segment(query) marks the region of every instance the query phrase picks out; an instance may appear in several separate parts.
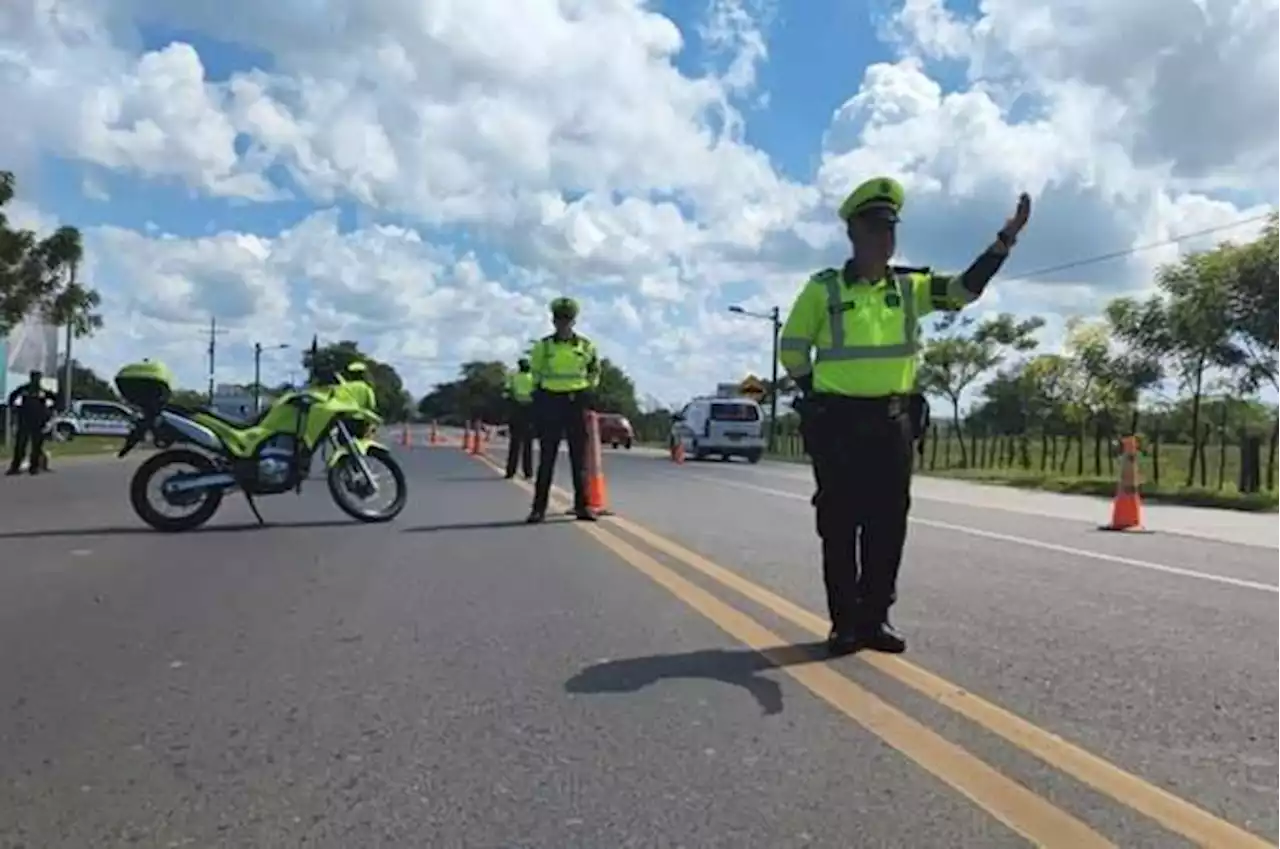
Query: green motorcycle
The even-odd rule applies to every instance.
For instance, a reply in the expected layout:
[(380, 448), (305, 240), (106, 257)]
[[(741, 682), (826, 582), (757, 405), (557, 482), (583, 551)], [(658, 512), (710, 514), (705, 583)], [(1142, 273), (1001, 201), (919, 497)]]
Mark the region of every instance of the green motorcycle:
[[(370, 437), (381, 418), (375, 413), (349, 400), (339, 387), (308, 388), (284, 394), (252, 421), (234, 421), (205, 408), (191, 408), (170, 403), (174, 379), (164, 364), (147, 361), (123, 367), (114, 378), (119, 394), (141, 413), (118, 456), (125, 457), (151, 432), (156, 443), (170, 446), (147, 459), (133, 476), (129, 490), (132, 506), (142, 520), (158, 531), (175, 532), (193, 529), (207, 522), (217, 511), (225, 493), (238, 489), (243, 492), (258, 522), (264, 523), (253, 496), (298, 492), (311, 472), (313, 458), (327, 445), (329, 449), (326, 464), (328, 488), (337, 506), (352, 518), (367, 523), (391, 521), (402, 511), (408, 498), (405, 474), (388, 449)], [(390, 504), (380, 508), (367, 507), (366, 502), (390, 487)], [(385, 468), (390, 481), (380, 482), (374, 466)], [(164, 512), (168, 507), (187, 511), (177, 516)]]

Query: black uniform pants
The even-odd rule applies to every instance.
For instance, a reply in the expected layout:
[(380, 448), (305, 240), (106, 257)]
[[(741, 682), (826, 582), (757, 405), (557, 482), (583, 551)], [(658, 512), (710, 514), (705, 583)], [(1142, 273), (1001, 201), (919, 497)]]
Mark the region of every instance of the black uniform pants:
[(897, 399), (857, 399), (838, 396), (816, 396), (807, 407), (804, 421), (805, 437), (817, 484), (815, 499), (817, 533), (821, 539), (824, 582), (833, 629), (843, 633), (884, 623), (896, 598), (896, 585), (906, 539), (913, 460), (913, 434), (908, 408)]
[(19, 472), (23, 456), (29, 453), (29, 470), (31, 474), (36, 474), (45, 468), (43, 460), (43, 448), (45, 439), (44, 422), (28, 422), (19, 418), (14, 436), (13, 452), (9, 472)]
[(574, 506), (576, 510), (585, 510), (587, 506), (584, 469), (586, 446), (585, 396), (581, 393), (553, 393), (539, 392), (534, 402), (534, 419), (539, 441), (539, 460), (533, 507), (534, 511), (545, 513), (561, 440), (567, 441), (571, 470), (573, 478)]
[(523, 404), (513, 402), (510, 406), (510, 413), (508, 419), (509, 448), (506, 465), (506, 477), (514, 477), (519, 465), (525, 478), (533, 478), (533, 455), (532, 446), (533, 436), (532, 405), (527, 403)]

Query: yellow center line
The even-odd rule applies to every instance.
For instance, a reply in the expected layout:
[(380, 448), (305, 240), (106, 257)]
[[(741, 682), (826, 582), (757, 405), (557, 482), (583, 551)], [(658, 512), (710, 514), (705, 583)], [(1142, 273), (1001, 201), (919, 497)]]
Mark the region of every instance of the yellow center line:
[[(1053, 767), (1200, 846), (1228, 849), (1274, 849), (1274, 845), (1143, 779), (997, 705), (901, 657), (867, 652), (856, 657), (879, 671), (953, 711)], [(825, 636), (829, 626), (822, 617), (663, 536), (618, 515), (603, 519), (650, 546), (817, 636)], [(553, 491), (563, 499), (569, 496), (556, 486)], [(497, 470), (486, 457), (484, 461)]]
[[(1036, 846), (1087, 849), (1116, 846), (1081, 820), (1060, 809), (825, 664), (795, 665), (794, 651), (786, 651), (783, 638), (598, 524), (577, 526), (624, 561), (661, 586), (737, 640), (763, 655), (805, 688), (955, 790)], [(485, 456), (479, 459), (500, 475), (502, 471)], [(555, 495), (565, 505), (569, 500), (557, 487)], [(533, 490), (526, 482), (512, 481), (527, 491)]]

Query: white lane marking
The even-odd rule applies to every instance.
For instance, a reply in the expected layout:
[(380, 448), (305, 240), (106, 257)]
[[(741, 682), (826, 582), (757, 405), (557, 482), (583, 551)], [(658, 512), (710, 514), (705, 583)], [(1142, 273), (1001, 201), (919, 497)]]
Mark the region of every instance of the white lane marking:
[[(1012, 543), (1075, 556), (1083, 557), (1180, 576), (1280, 594), (1280, 586), (1210, 573), (1093, 551), (935, 520), (911, 517), (910, 521), (917, 524), (999, 541)], [(709, 482), (806, 502), (810, 502), (810, 497), (797, 493), (691, 473), (681, 475)]]
[[(912, 501), (923, 501), (1000, 511), (1064, 521), (1083, 521), (1082, 516), (1065, 509), (1041, 509), (1022, 503), (976, 503), (959, 495), (917, 492), (913, 487)], [(1186, 537), (1229, 545), (1275, 550), (1277, 546), (1275, 542), (1224, 536), (1221, 531), (1191, 528), (1180, 528), (1176, 530), (1160, 528), (1161, 533), (1173, 536)], [(811, 474), (799, 473), (795, 474), (766, 464), (747, 468), (740, 466), (733, 470), (805, 483), (813, 481)], [(949, 483), (971, 486), (994, 494), (998, 492), (1009, 493), (1009, 489), (992, 484), (975, 481), (953, 480)], [(1041, 494), (1065, 498), (1087, 500), (1108, 509), (1106, 497), (1045, 492)], [(930, 475), (918, 474), (917, 479), (929, 479)], [(1172, 509), (1203, 509), (1173, 507)], [(1225, 513), (1234, 511), (1220, 510)], [(943, 478), (937, 480), (948, 481)]]

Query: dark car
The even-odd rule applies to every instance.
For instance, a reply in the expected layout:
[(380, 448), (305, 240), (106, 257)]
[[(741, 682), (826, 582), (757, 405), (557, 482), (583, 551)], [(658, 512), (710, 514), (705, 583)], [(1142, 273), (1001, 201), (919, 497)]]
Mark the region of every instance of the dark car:
[(633, 426), (627, 418), (621, 414), (607, 413), (600, 413), (598, 418), (601, 444), (615, 448), (622, 447), (631, 449), (635, 438)]

